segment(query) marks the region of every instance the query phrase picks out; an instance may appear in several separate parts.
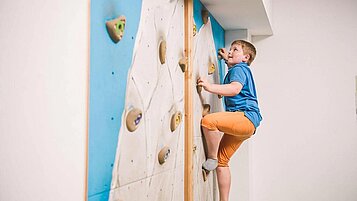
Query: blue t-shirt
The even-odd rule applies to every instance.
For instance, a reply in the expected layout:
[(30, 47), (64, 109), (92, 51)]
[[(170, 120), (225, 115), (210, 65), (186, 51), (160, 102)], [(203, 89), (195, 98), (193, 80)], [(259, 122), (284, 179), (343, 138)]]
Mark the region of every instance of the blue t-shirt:
[(241, 83), (243, 87), (240, 93), (234, 96), (226, 96), (225, 99), (226, 111), (243, 111), (245, 115), (254, 125), (256, 129), (259, 126), (262, 119), (258, 105), (257, 96), (254, 82), (253, 77), (251, 71), (246, 63), (242, 62), (233, 66), (229, 68), (224, 80), (224, 84), (229, 84), (232, 82), (237, 82)]

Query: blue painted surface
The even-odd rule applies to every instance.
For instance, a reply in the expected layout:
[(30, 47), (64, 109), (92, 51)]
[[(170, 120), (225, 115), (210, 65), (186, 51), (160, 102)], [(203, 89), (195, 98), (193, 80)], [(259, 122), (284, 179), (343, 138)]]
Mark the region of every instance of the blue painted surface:
[[(124, 109), (127, 75), (132, 59), (132, 53), (141, 14), (141, 0), (132, 0), (129, 2), (122, 0), (91, 0), (90, 33), (90, 86), (89, 109), (89, 145), (88, 196), (90, 201), (101, 201), (108, 200), (109, 193), (112, 176), (113, 163), (114, 163), (121, 121), (121, 115)], [(116, 18), (123, 14), (126, 18), (126, 25), (123, 38), (116, 44), (111, 40), (105, 26), (106, 21)]]
[[(211, 24), (213, 33), (214, 44), (215, 43), (216, 52), (218, 52), (218, 49), (221, 48), (225, 47), (225, 31), (222, 27), (217, 21), (210, 13), (209, 15), (211, 20)], [(203, 24), (201, 12), (202, 9), (206, 9), (202, 3), (198, 0), (193, 0), (194, 6), (194, 12), (193, 10), (194, 20), (198, 31)], [(222, 60), (218, 61), (219, 68), (220, 78), (221, 83), (223, 83), (223, 79), (225, 74), (224, 62), (225, 61)]]

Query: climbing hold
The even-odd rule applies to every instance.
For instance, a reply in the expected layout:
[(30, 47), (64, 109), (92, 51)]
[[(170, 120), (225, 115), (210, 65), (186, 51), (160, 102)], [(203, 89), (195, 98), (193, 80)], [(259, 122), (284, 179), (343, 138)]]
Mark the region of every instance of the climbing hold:
[(202, 169), (203, 178), (204, 182), (206, 182), (208, 178), (209, 173), (210, 172), (204, 169)]
[(212, 63), (210, 63), (208, 69), (208, 74), (210, 75), (214, 73), (215, 69), (216, 69), (214, 64)]
[(223, 58), (220, 53), (222, 50), (222, 49), (221, 47), (218, 51), (218, 58), (219, 60), (223, 59)]
[(209, 14), (208, 10), (203, 9), (201, 12), (202, 18), (203, 23), (206, 24), (208, 22), (208, 18)]
[(164, 40), (160, 42), (159, 49), (159, 57), (161, 64), (164, 64), (165, 63), (166, 51), (166, 40), (165, 42)]
[(208, 104), (204, 104), (203, 107), (202, 115), (203, 117), (207, 115), (208, 113), (209, 115), (210, 109), (210, 105)]
[(182, 116), (181, 112), (177, 112), (173, 115), (172, 114), (171, 120), (171, 124), (170, 126), (172, 133), (175, 129), (176, 131), (176, 129), (180, 123), (182, 118)]
[(138, 109), (134, 108), (136, 109), (131, 109), (128, 113), (126, 117), (126, 121), (127, 129), (131, 132), (135, 131), (137, 128), (142, 118), (142, 113), (140, 109)]
[(179, 61), (179, 65), (183, 73), (184, 72), (187, 70), (187, 58), (185, 57), (181, 58)]
[(194, 37), (197, 33), (197, 27), (195, 23), (193, 26), (193, 35)]
[(197, 85), (196, 88), (198, 93), (201, 93), (202, 91), (202, 86)]
[(113, 42), (117, 43), (122, 39), (124, 32), (125, 28), (126, 18), (125, 16), (119, 16), (119, 17), (113, 20), (106, 22), (106, 27), (109, 34)]
[(222, 95), (218, 95), (218, 97), (220, 100), (223, 96)]
[(160, 165), (164, 164), (168, 158), (170, 154), (171, 151), (169, 147), (166, 146), (162, 148), (158, 155), (158, 160)]

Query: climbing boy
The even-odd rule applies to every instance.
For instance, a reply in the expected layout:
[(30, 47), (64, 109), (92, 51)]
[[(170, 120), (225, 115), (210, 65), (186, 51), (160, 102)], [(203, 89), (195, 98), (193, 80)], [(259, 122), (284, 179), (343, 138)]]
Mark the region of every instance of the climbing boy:
[[(235, 40), (231, 45), (229, 52), (224, 49), (220, 49), (219, 54), (225, 61), (228, 67), (228, 72), (225, 77), (223, 84), (214, 84), (210, 83), (204, 78), (198, 78), (197, 85), (202, 87), (208, 92), (219, 95), (224, 96), (224, 101), (227, 111), (208, 114), (202, 120), (202, 128), (207, 144), (208, 153), (207, 154), (207, 160), (203, 163), (202, 167), (208, 171), (211, 171), (217, 168), (217, 174), (220, 197), (220, 201), (228, 201), (231, 179), (228, 163), (232, 156), (242, 143), (245, 140), (249, 138), (254, 134), (262, 119), (258, 105), (256, 90), (252, 74), (250, 69), (250, 65), (254, 59), (256, 54), (256, 48), (250, 43), (243, 40)], [(224, 133), (222, 136), (220, 133)]]

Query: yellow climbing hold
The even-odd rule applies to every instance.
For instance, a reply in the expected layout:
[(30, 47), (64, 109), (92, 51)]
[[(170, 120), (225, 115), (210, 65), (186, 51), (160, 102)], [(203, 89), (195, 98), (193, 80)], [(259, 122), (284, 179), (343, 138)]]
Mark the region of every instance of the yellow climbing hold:
[(122, 38), (124, 34), (126, 19), (126, 17), (124, 16), (119, 16), (119, 17), (113, 20), (106, 22), (106, 27), (109, 34), (113, 42), (118, 43)]
[(172, 115), (171, 119), (171, 123), (170, 127), (172, 132), (175, 130), (176, 130), (176, 129), (180, 123), (182, 119), (182, 115), (181, 112), (177, 112), (173, 115)]
[(208, 69), (208, 74), (210, 75), (214, 73), (216, 68), (214, 64), (212, 63), (210, 63)]

